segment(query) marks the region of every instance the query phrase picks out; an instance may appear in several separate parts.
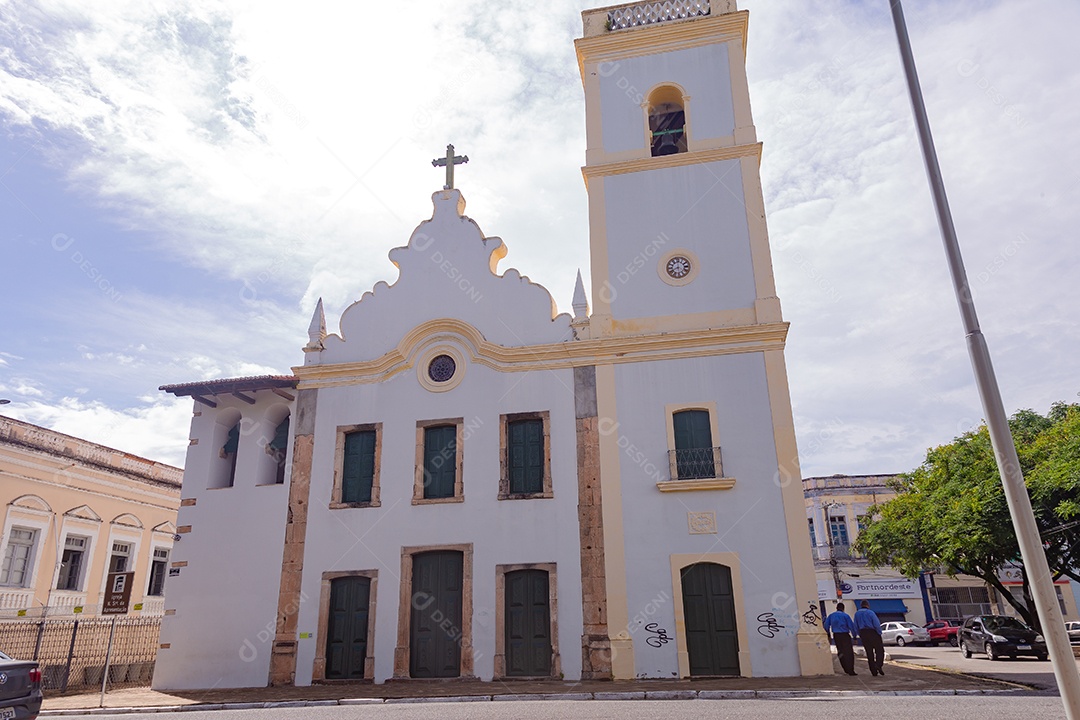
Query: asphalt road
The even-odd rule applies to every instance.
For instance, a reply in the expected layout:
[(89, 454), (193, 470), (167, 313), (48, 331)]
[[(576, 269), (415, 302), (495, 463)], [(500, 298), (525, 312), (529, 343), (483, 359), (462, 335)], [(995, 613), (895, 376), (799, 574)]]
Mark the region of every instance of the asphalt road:
[[(538, 720), (552, 718), (571, 720), (699, 720), (712, 718), (762, 720), (836, 720), (840, 718), (887, 718), (891, 720), (968, 720), (974, 716), (982, 720), (1014, 720), (1019, 717), (1047, 720), (1065, 720), (1060, 698), (1043, 696), (1007, 697), (919, 696), (769, 700), (619, 701), (519, 701), (401, 704), (168, 713), (153, 713), (153, 720), (293, 720), (299, 716), (307, 720), (494, 720)], [(66, 717), (133, 719), (133, 715), (66, 716)]]
[(887, 646), (886, 651), (891, 659), (908, 663), (931, 666), (1032, 686), (1042, 689), (1056, 691), (1057, 687), (1051, 662), (1028, 658), (1006, 659), (991, 661), (982, 653), (972, 655), (971, 659), (965, 659), (958, 648), (943, 645), (936, 647), (917, 647), (909, 646), (902, 648)]

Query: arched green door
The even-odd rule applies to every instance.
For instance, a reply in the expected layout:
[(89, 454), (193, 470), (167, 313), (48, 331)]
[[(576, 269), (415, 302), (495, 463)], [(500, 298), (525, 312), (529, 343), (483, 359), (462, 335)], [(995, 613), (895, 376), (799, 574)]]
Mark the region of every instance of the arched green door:
[(699, 563), (682, 569), (681, 576), (687, 649), (691, 676), (706, 676), (739, 675), (738, 638), (730, 567), (711, 563)]

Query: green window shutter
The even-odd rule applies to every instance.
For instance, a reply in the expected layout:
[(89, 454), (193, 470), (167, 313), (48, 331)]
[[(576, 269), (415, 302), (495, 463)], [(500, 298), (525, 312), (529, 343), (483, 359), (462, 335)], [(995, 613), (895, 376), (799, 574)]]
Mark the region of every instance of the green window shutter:
[(677, 471), (678, 479), (697, 479), (717, 476), (712, 448), (712, 439), (709, 412), (704, 410), (687, 410), (674, 413), (673, 420)]
[(341, 502), (356, 503), (371, 501), (375, 464), (376, 433), (372, 430), (346, 433), (342, 477), (342, 493)]
[(227, 455), (233, 455), (237, 452), (240, 432), (240, 423), (238, 423), (229, 430), (227, 440), (223, 448), (223, 452)]
[(543, 430), (543, 423), (541, 419), (527, 419), (507, 422), (507, 441), (509, 488), (510, 494), (535, 493), (542, 493), (544, 489), (544, 462), (545, 454)]
[(275, 451), (285, 452), (287, 446), (289, 430), (289, 417), (287, 417), (277, 426), (274, 437), (271, 441), (270, 448)]
[(454, 496), (457, 469), (456, 456), (456, 425), (436, 426), (425, 428), (424, 443), (424, 498), (445, 498)]

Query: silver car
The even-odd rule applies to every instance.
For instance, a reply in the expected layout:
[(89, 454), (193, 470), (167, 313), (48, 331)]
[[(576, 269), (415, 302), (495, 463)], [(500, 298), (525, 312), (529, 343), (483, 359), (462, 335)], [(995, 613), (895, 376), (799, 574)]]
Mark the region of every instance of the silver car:
[(886, 622), (881, 625), (883, 644), (891, 643), (901, 647), (912, 644), (929, 644), (931, 641), (929, 632), (924, 628), (909, 622)]
[(1072, 644), (1080, 644), (1080, 622), (1072, 621), (1066, 623), (1066, 628), (1069, 639)]

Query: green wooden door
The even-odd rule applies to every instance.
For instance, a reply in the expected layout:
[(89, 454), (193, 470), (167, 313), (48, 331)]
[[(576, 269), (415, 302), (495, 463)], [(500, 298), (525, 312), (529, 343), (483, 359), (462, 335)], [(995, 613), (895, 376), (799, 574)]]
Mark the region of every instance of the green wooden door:
[(425, 429), (424, 450), (424, 498), (438, 498), (453, 497), (456, 477), (456, 425), (429, 427)]
[(328, 619), (325, 678), (330, 679), (364, 679), (365, 659), (367, 655), (369, 602), (370, 598), (370, 577), (344, 577), (331, 580), (330, 610)]
[(521, 570), (505, 574), (505, 660), (506, 674), (512, 676), (550, 676), (552, 649), (550, 630), (549, 583), (548, 572), (541, 570)]
[(414, 555), (413, 560), (410, 635), (410, 674), (412, 678), (456, 677), (460, 676), (460, 645), (462, 637), (463, 553), (456, 551), (437, 551)]
[(712, 438), (709, 414), (707, 410), (687, 410), (674, 413), (673, 420), (677, 470), (678, 479), (694, 479), (716, 477), (716, 472), (712, 444)]
[(691, 676), (739, 675), (738, 640), (735, 613), (735, 608), (730, 568), (713, 563), (699, 563), (682, 569), (681, 576), (687, 647)]

